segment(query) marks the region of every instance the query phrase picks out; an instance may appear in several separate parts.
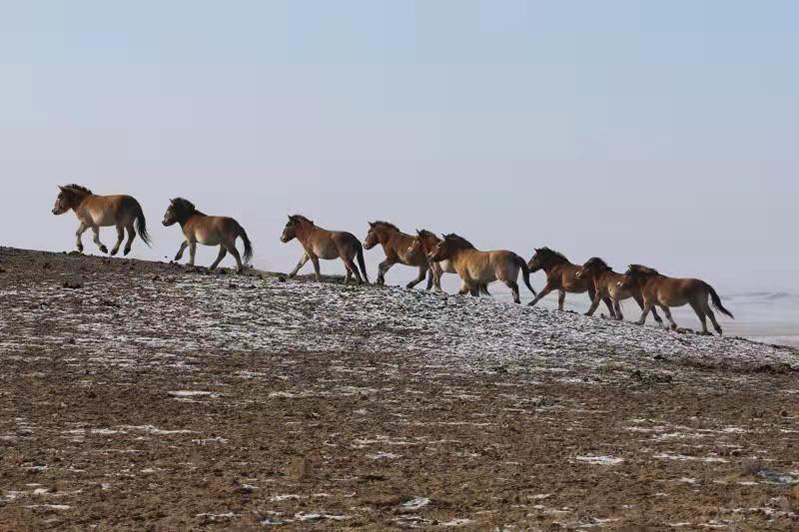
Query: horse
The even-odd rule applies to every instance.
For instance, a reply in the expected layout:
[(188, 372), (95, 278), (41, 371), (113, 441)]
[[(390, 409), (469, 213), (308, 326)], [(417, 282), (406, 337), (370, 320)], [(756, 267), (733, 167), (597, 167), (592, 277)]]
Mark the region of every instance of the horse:
[[(617, 284), (624, 279), (624, 275), (613, 271), (604, 260), (598, 257), (593, 257), (584, 263), (581, 269), (577, 271), (576, 276), (579, 280), (585, 276), (592, 279), (595, 287), (595, 294), (592, 305), (586, 315), (591, 316), (596, 310), (601, 300), (609, 297), (612, 301), (615, 311), (614, 319), (623, 320), (620, 302), (625, 299), (632, 298), (637, 302), (640, 308), (644, 308), (643, 298), (640, 289), (636, 284), (628, 289), (623, 289)], [(662, 320), (653, 307), (653, 316), (658, 324), (662, 324)]]
[(673, 319), (669, 308), (689, 304), (697, 315), (702, 326), (702, 334), (709, 334), (705, 318), (709, 317), (717, 333), (722, 336), (722, 329), (717, 321), (709, 303), (710, 298), (714, 307), (724, 314), (733, 319), (733, 314), (724, 308), (716, 291), (709, 284), (702, 280), (693, 278), (672, 278), (661, 274), (655, 269), (640, 265), (634, 264), (629, 266), (622, 280), (617, 282), (617, 286), (624, 290), (629, 290), (636, 286), (641, 290), (644, 304), (641, 318), (636, 322), (639, 326), (644, 324), (649, 311), (654, 309), (655, 305), (660, 306), (669, 322), (673, 331), (678, 327)]
[[(561, 312), (564, 307), (566, 293), (588, 293), (593, 304), (596, 292), (592, 278), (588, 276), (577, 277), (581, 267), (572, 263), (562, 254), (547, 247), (536, 248), (533, 256), (527, 265), (532, 274), (543, 269), (547, 277), (547, 284), (528, 305), (535, 306), (541, 299), (554, 290), (559, 290), (558, 308)], [(609, 297), (602, 298), (608, 308), (611, 317), (615, 319), (616, 315)]]
[[(183, 198), (170, 199), (170, 204), (166, 211), (162, 222), (164, 226), (169, 226), (179, 223), (185, 238), (180, 247), (175, 257), (176, 262), (181, 259), (186, 248), (189, 247), (189, 265), (194, 266), (197, 243), (210, 246), (220, 246), (218, 258), (210, 265), (210, 270), (214, 270), (229, 252), (235, 259), (238, 273), (244, 272), (244, 266), (249, 263), (253, 255), (253, 248), (244, 228), (234, 218), (219, 216), (210, 216), (198, 211), (193, 203)], [(235, 244), (238, 237), (242, 239), (244, 246), (244, 264)]]
[[(451, 261), (446, 260), (435, 262), (429, 260), (428, 256), (442, 240), (432, 232), (424, 229), (420, 230), (417, 229), (417, 236), (414, 237), (408, 250), (409, 255), (422, 252), (428, 261), (432, 275), (432, 280), (435, 287), (438, 291), (442, 291), (441, 284), (441, 275), (444, 273), (457, 273)], [(490, 296), (486, 283), (479, 284), (479, 293), (485, 295)]]
[(418, 277), (406, 284), (406, 288), (411, 289), (424, 280), (429, 273), (427, 291), (432, 287), (433, 277), (427, 257), (421, 249), (412, 250), (410, 245), (414, 237), (401, 231), (393, 224), (383, 221), (369, 222), (369, 228), (364, 243), (364, 249), (369, 250), (380, 244), (383, 248), (386, 259), (379, 264), (376, 283), (380, 285), (385, 284), (385, 275), (393, 265), (398, 264), (418, 267)]
[(146, 227), (146, 220), (141, 206), (136, 199), (128, 195), (112, 195), (102, 196), (93, 194), (88, 188), (74, 184), (59, 186), (60, 190), (51, 213), (58, 215), (65, 213), (70, 209), (74, 211), (80, 223), (76, 234), (76, 244), (79, 252), (83, 253), (82, 235), (87, 229), (91, 228), (94, 234), (93, 240), (102, 253), (108, 253), (108, 248), (99, 240), (99, 233), (100, 227), (116, 226), (118, 239), (110, 254), (116, 255), (127, 231), (128, 237), (123, 254), (127, 256), (131, 250), (132, 243), (138, 233), (141, 239), (146, 245), (150, 246), (150, 239)]
[[(359, 240), (352, 233), (341, 231), (330, 231), (317, 226), (309, 219), (301, 215), (289, 215), (287, 223), (280, 238), (281, 242), (287, 243), (297, 237), (304, 249), (304, 254), (288, 277), (293, 278), (309, 259), (313, 262), (316, 280), (320, 281), (320, 269), (319, 262), (320, 258), (328, 260), (339, 258), (344, 262), (346, 269), (344, 284), (349, 284), (353, 274), (358, 285), (365, 281), (368, 285), (368, 279), (363, 254), (363, 247)], [(356, 255), (360, 268), (360, 273), (354, 261)]]
[(470, 293), (474, 296), (479, 296), (480, 284), (486, 284), (498, 280), (503, 282), (511, 289), (514, 302), (520, 304), (519, 286), (517, 282), (519, 271), (522, 272), (524, 281), (529, 290), (535, 295), (535, 292), (529, 281), (530, 272), (524, 260), (514, 253), (506, 250), (488, 251), (478, 251), (470, 242), (455, 234), (447, 234), (428, 255), (429, 259), (433, 262), (450, 260), (463, 282), (460, 294)]

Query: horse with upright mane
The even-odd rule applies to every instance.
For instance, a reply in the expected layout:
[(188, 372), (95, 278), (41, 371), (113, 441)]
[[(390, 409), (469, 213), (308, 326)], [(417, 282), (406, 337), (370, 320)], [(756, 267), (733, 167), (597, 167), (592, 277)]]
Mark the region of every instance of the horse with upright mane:
[[(441, 291), (441, 277), (443, 273), (451, 273), (458, 274), (450, 260), (434, 261), (430, 261), (429, 255), (438, 245), (443, 240), (434, 233), (425, 229), (417, 230), (417, 235), (413, 239), (409, 248), (408, 253), (413, 253), (422, 252), (428, 260), (432, 274), (433, 283), (436, 289)], [(479, 284), (479, 294), (490, 296), (488, 289), (486, 284)]]
[(530, 272), (524, 260), (516, 254), (508, 250), (485, 251), (478, 250), (467, 240), (455, 234), (447, 234), (428, 255), (429, 259), (434, 262), (449, 260), (463, 281), (463, 285), (460, 294), (470, 293), (474, 296), (479, 295), (481, 285), (486, 285), (497, 280), (501, 281), (511, 289), (514, 302), (520, 303), (519, 287), (517, 282), (519, 271), (523, 274), (524, 281), (529, 290), (535, 295), (535, 291), (531, 285), (529, 279)]
[(384, 221), (369, 222), (369, 228), (364, 243), (364, 249), (369, 250), (380, 244), (383, 248), (386, 259), (379, 264), (376, 283), (381, 285), (385, 283), (385, 275), (396, 263), (419, 268), (417, 277), (406, 285), (409, 289), (414, 287), (429, 275), (427, 289), (431, 289), (433, 278), (430, 266), (426, 256), (421, 249), (411, 249), (411, 244), (414, 239), (411, 235), (401, 232), (395, 225)]
[[(564, 307), (566, 293), (583, 293), (588, 292), (592, 302), (594, 304), (595, 290), (593, 279), (587, 276), (578, 276), (581, 267), (572, 263), (561, 253), (546, 247), (535, 249), (535, 253), (527, 264), (531, 272), (542, 270), (546, 273), (547, 281), (545, 286), (529, 304), (533, 306), (549, 293), (555, 290), (559, 291), (558, 309), (562, 311)], [(609, 297), (601, 298), (605, 303), (611, 316), (615, 318), (616, 314)]]
[(712, 286), (700, 279), (690, 278), (673, 278), (661, 274), (655, 269), (641, 265), (634, 264), (629, 266), (622, 280), (617, 283), (618, 287), (622, 289), (630, 289), (636, 285), (641, 291), (644, 304), (642, 314), (637, 324), (643, 325), (649, 312), (656, 306), (660, 306), (669, 322), (672, 329), (677, 329), (677, 324), (673, 319), (669, 308), (689, 304), (697, 315), (700, 321), (703, 334), (709, 334), (705, 318), (709, 317), (717, 333), (721, 336), (722, 330), (711, 308), (710, 303), (722, 313), (734, 319), (733, 315), (722, 304), (720, 298)]
[(96, 195), (88, 188), (75, 184), (59, 186), (59, 192), (52, 210), (53, 214), (58, 215), (65, 213), (70, 210), (74, 211), (80, 223), (76, 233), (76, 244), (79, 252), (83, 252), (82, 235), (87, 229), (91, 228), (94, 234), (93, 240), (102, 253), (108, 253), (107, 247), (100, 241), (99, 232), (101, 227), (115, 226), (117, 230), (117, 241), (110, 254), (116, 255), (127, 231), (128, 237), (124, 250), (124, 255), (128, 255), (131, 250), (132, 243), (138, 233), (142, 241), (149, 246), (150, 241), (146, 226), (146, 222), (142, 207), (136, 199), (128, 195)]
[[(182, 243), (175, 257), (174, 261), (180, 261), (187, 246), (190, 254), (189, 265), (194, 266), (197, 243), (210, 246), (220, 246), (218, 257), (209, 268), (213, 271), (229, 252), (235, 259), (238, 273), (244, 272), (244, 265), (250, 262), (253, 254), (253, 248), (244, 228), (233, 218), (221, 216), (210, 216), (198, 211), (193, 203), (183, 198), (170, 199), (170, 204), (166, 211), (162, 222), (164, 226), (170, 226), (179, 223), (185, 239)], [(235, 240), (240, 237), (244, 244), (243, 264), (242, 258), (235, 246)]]
[[(602, 259), (598, 257), (593, 257), (584, 263), (582, 267), (576, 274), (577, 279), (587, 277), (593, 280), (595, 292), (592, 305), (586, 315), (591, 316), (595, 311), (602, 299), (611, 298), (615, 311), (615, 319), (623, 321), (623, 316), (620, 303), (623, 299), (633, 298), (638, 304), (640, 308), (644, 308), (643, 299), (640, 288), (636, 285), (625, 288), (620, 287), (618, 283), (624, 279), (624, 275), (616, 272)], [(659, 324), (663, 321), (653, 307), (653, 317)]]
[[(304, 249), (304, 253), (297, 265), (288, 276), (293, 278), (301, 268), (310, 260), (313, 264), (316, 280), (320, 281), (320, 270), (319, 259), (333, 260), (340, 257), (346, 268), (345, 284), (349, 283), (353, 275), (358, 285), (369, 282), (366, 270), (363, 253), (363, 247), (359, 240), (351, 233), (343, 231), (333, 231), (324, 229), (315, 225), (313, 221), (302, 215), (289, 215), (287, 223), (280, 238), (281, 242), (287, 243), (295, 238), (299, 240)], [(357, 256), (360, 272), (354, 260)]]

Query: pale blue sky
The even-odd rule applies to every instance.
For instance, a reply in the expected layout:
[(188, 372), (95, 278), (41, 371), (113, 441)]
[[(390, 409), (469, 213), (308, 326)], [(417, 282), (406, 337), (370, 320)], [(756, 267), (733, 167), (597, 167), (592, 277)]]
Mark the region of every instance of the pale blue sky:
[[(417, 227), (463, 234), (481, 248), (510, 248), (528, 258), (534, 246), (549, 245), (580, 261), (599, 254), (620, 269), (630, 262), (645, 262), (673, 275), (701, 276), (726, 290), (799, 288), (794, 276), (797, 259), (796, 215), (799, 120), (799, 3), (788, 1), (558, 1), (540, 2), (486, 1), (295, 1), (211, 2), (4, 1), (0, 3), (0, 172), (18, 194), (1, 213), (0, 244), (54, 250), (72, 250), (76, 221), (71, 214), (56, 218), (50, 212), (58, 183), (79, 182), (101, 193), (131, 193), (144, 204), (155, 242), (153, 251), (137, 245), (135, 255), (146, 259), (173, 255), (181, 241), (178, 229), (159, 226), (169, 197), (184, 195), (206, 212), (236, 216), (254, 239), (257, 265), (276, 270), (290, 270), (300, 253), (299, 246), (277, 241), (287, 213), (302, 212), (328, 228), (347, 229), (364, 238), (367, 219), (385, 218), (410, 231)], [(413, 276), (397, 266), (388, 279), (397, 283)], [(372, 277), (382, 253), (368, 252)], [(200, 258), (209, 263), (217, 251), (207, 250)], [(104, 230), (103, 241), (113, 243), (113, 230)], [(340, 266), (327, 263), (325, 271), (341, 271)]]

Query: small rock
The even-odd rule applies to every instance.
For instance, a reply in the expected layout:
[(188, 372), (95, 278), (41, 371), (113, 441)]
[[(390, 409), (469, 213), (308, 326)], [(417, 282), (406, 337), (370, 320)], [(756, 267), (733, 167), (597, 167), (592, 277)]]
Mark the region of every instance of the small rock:
[(82, 283), (78, 281), (64, 281), (63, 285), (63, 288), (70, 289), (79, 289), (83, 287)]

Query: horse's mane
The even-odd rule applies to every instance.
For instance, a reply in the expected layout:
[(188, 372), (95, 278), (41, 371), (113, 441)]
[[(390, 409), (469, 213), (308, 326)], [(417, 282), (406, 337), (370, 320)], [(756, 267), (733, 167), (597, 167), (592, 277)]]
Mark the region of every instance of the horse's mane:
[(187, 199), (178, 197), (179, 198), (172, 199), (171, 203), (178, 215), (179, 219), (184, 219), (191, 215), (195, 213), (199, 213), (193, 203)]
[(293, 214), (295, 215), (289, 215), (289, 219), (294, 222), (304, 222), (309, 224), (314, 225), (314, 222), (306, 217), (302, 215), (298, 214)]
[(582, 265), (586, 268), (594, 268), (600, 271), (608, 271), (612, 269), (604, 260), (599, 257), (592, 257)]
[(75, 193), (81, 195), (91, 195), (93, 194), (91, 190), (83, 186), (75, 184), (70, 184), (60, 188), (70, 192)]
[(436, 241), (440, 241), (441, 239), (434, 233), (428, 230), (424, 229), (420, 230), (417, 230), (417, 234), (418, 238), (425, 238), (432, 239)]
[(626, 273), (629, 275), (648, 276), (655, 276), (660, 275), (656, 269), (645, 266), (638, 264), (630, 264)]
[(376, 221), (371, 223), (372, 226), (380, 226), (397, 231), (397, 232), (401, 232), (399, 228), (393, 224), (389, 222), (385, 221)]
[(449, 243), (453, 244), (456, 248), (461, 249), (475, 249), (475, 246), (470, 242), (464, 238), (456, 234), (453, 233), (444, 235), (444, 240)]
[(544, 259), (551, 260), (555, 262), (569, 262), (566, 256), (559, 252), (546, 247), (536, 249), (536, 254), (540, 255)]

